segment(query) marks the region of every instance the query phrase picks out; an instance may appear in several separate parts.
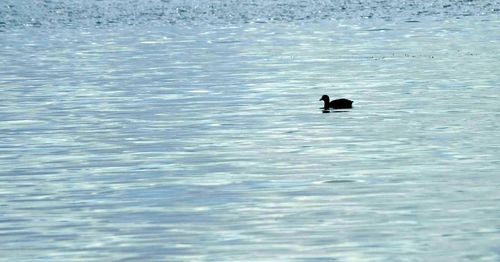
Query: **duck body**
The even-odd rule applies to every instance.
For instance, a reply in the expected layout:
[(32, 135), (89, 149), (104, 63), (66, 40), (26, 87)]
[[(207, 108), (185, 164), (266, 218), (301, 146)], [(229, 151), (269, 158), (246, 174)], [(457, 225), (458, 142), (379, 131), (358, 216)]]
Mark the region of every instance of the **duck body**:
[(353, 101), (343, 98), (330, 101), (330, 99), (328, 95), (323, 95), (319, 101), (324, 101), (324, 109), (330, 109), (328, 108), (339, 109), (343, 109), (352, 108)]

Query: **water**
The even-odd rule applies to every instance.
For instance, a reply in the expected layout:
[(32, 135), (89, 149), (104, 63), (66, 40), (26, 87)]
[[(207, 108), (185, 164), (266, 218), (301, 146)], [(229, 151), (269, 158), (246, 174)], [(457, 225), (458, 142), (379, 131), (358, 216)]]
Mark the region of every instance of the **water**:
[[(441, 2), (404, 4), (392, 1), (368, 4), (345, 2), (343, 8), (327, 8), (329, 1), (254, 1), (244, 5), (237, 2), (141, 1), (139, 6), (130, 2), (98, 1), (72, 6), (61, 1), (9, 2), (0, 5), (0, 153), (0, 256), (2, 261), (460, 261), (498, 261), (500, 257), (499, 189), (500, 149), (499, 116), (500, 21), (497, 2)], [(353, 109), (323, 114), (318, 100), (323, 94), (355, 100)], [(184, 17), (172, 15), (165, 10), (173, 10), (185, 5)], [(313, 10), (325, 10), (322, 17)], [(282, 6), (305, 5), (289, 9)]]

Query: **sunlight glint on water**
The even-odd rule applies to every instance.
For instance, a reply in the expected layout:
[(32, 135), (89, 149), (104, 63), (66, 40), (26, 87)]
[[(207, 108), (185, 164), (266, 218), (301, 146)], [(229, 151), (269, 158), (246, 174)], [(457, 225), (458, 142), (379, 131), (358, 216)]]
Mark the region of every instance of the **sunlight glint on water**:
[[(448, 17), (443, 6), (438, 15), (393, 21), (377, 19), (332, 20), (309, 19), (308, 23), (280, 22), (268, 23), (234, 23), (199, 25), (210, 19), (202, 15), (191, 25), (149, 25), (152, 13), (145, 13), (145, 22), (128, 24), (120, 20), (116, 26), (93, 28), (92, 21), (46, 26), (43, 17), (40, 28), (22, 27), (24, 15), (0, 24), (0, 90), (0, 170), (0, 258), (21, 261), (133, 260), (168, 261), (318, 261), (322, 260), (358, 261), (417, 260), (428, 261), (498, 261), (500, 136), (499, 127), (499, 24), (497, 15)], [(324, 94), (355, 100), (353, 109), (322, 114), (319, 98)], [(58, 3), (47, 1), (47, 9)]]

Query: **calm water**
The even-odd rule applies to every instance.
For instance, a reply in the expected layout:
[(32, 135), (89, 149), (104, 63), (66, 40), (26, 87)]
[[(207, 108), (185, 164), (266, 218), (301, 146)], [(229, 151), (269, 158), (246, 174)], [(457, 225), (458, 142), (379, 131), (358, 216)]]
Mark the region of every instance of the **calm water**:
[[(417, 4), (394, 7), (394, 2), (381, 2), (373, 8), (349, 3), (343, 8), (324, 9), (324, 18), (315, 11), (324, 7), (314, 2), (285, 11), (278, 3), (253, 2), (254, 6), (240, 6), (234, 1), (220, 9), (187, 1), (183, 12), (178, 10), (179, 1), (162, 1), (163, 10), (177, 10), (178, 16), (159, 16), (161, 8), (124, 2), (125, 11), (114, 1), (95, 1), (96, 11), (87, 6), (77, 6), (72, 20), (62, 2), (45, 1), (40, 10), (21, 2), (7, 1), (0, 9), (0, 261), (470, 261), (500, 261), (500, 89), (500, 20), (496, 3), (463, 3), (454, 6)], [(323, 114), (318, 100), (323, 94), (355, 100), (354, 109)], [(104, 13), (105, 7), (115, 11), (107, 16), (88, 15)], [(247, 15), (237, 18), (230, 12)], [(216, 14), (199, 11), (214, 9)], [(367, 9), (376, 14), (366, 17)]]

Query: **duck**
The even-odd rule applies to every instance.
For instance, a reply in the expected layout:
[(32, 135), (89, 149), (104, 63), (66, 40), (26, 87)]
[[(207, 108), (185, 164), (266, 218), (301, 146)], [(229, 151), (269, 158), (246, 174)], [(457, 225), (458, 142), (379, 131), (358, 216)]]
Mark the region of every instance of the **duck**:
[(320, 99), (319, 101), (324, 101), (324, 109), (330, 109), (328, 108), (339, 109), (343, 109), (352, 108), (353, 101), (343, 98), (330, 101), (330, 99), (328, 95), (323, 95)]

